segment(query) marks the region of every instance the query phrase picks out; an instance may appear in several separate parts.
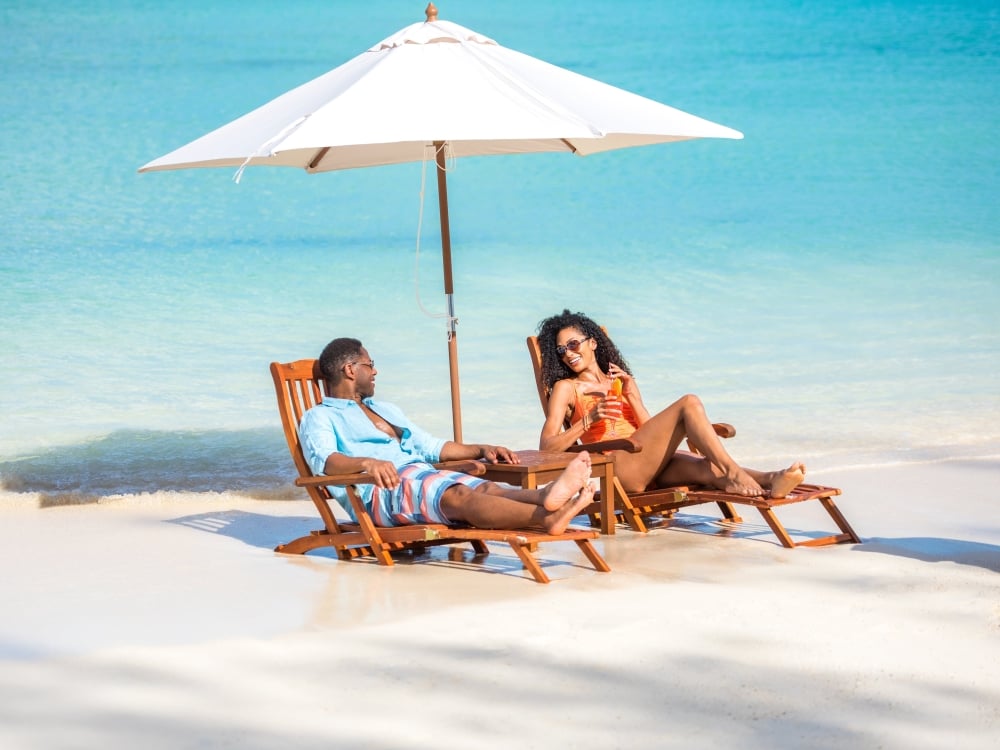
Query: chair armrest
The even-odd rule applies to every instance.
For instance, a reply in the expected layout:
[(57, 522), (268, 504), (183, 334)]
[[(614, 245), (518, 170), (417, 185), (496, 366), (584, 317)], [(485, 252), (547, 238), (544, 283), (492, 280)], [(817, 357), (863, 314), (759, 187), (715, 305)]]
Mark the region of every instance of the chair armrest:
[[(736, 433), (736, 429), (733, 425), (726, 423), (713, 423), (712, 427), (717, 436), (721, 438), (726, 439), (734, 437)], [(691, 442), (689, 438), (687, 442), (689, 451), (697, 455), (702, 455), (700, 450), (698, 450)]]
[(642, 446), (636, 441), (630, 438), (618, 438), (586, 444), (575, 444), (566, 449), (569, 452), (579, 452), (585, 450), (593, 452), (600, 452), (614, 450), (623, 450), (630, 453), (636, 453), (642, 451)]
[[(328, 485), (344, 486), (358, 484), (373, 484), (374, 480), (372, 476), (365, 472), (336, 475), (321, 475), (306, 477), (301, 477), (295, 480), (296, 485), (301, 487), (330, 486)], [(434, 467), (469, 474), (475, 476), (480, 476), (486, 473), (486, 466), (482, 462), (473, 460), (459, 460), (437, 463)]]
[(306, 477), (300, 477), (295, 480), (295, 485), (302, 487), (312, 487), (333, 485), (342, 486), (357, 484), (374, 484), (374, 479), (370, 474), (363, 473), (359, 473), (336, 475), (322, 475)]
[(715, 432), (720, 438), (731, 438), (735, 436), (736, 430), (733, 425), (726, 423), (716, 423), (712, 425)]
[[(566, 449), (569, 452), (579, 452), (585, 450), (599, 452), (614, 450), (623, 450), (630, 453), (636, 453), (642, 450), (641, 444), (632, 438), (617, 438), (586, 444), (575, 444)], [(720, 438), (733, 438), (737, 431), (733, 425), (726, 423), (716, 423), (712, 425), (715, 432)]]
[(435, 468), (458, 472), (480, 477), (486, 473), (486, 464), (481, 461), (469, 459), (470, 460), (460, 460), (441, 462), (434, 464)]

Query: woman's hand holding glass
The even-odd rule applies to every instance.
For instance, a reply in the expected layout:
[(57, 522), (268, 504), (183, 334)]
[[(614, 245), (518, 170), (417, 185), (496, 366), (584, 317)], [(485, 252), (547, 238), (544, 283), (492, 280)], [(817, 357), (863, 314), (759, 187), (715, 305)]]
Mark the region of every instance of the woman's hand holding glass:
[(617, 437), (616, 424), (617, 420), (622, 416), (622, 394), (623, 384), (620, 378), (614, 377), (605, 396), (600, 407), (604, 412), (607, 418), (611, 420), (610, 428), (606, 434), (610, 437)]
[(596, 407), (591, 415), (591, 422), (607, 419), (612, 421), (621, 418), (622, 414), (622, 400), (620, 396), (615, 394), (609, 389), (608, 394), (597, 403)]
[(614, 363), (610, 363), (608, 371), (609, 377), (619, 380), (621, 384), (620, 394), (627, 399), (631, 398), (634, 394), (637, 387), (632, 376)]

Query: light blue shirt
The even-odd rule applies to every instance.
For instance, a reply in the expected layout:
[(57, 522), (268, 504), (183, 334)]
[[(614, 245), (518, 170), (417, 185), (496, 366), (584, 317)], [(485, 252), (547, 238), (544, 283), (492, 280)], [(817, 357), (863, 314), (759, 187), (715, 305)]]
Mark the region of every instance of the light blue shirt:
[[(325, 397), (320, 404), (310, 409), (304, 414), (299, 427), (299, 435), (304, 457), (315, 475), (325, 475), (325, 463), (330, 454), (338, 453), (351, 457), (368, 457), (392, 462), (397, 468), (416, 462), (437, 463), (446, 440), (434, 437), (414, 424), (393, 404), (369, 398), (363, 400), (364, 404), (402, 432), (401, 440), (397, 440), (377, 428), (354, 400)], [(331, 493), (350, 515), (354, 517), (345, 488), (330, 486)], [(362, 501), (370, 506), (373, 485), (360, 486)]]

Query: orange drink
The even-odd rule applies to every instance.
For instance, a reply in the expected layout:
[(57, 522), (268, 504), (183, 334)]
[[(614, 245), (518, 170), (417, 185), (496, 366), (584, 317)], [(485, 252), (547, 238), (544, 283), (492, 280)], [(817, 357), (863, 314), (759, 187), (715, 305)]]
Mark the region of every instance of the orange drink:
[(607, 392), (606, 401), (614, 400), (618, 405), (619, 411), (619, 417), (612, 420), (609, 430), (607, 434), (612, 437), (617, 435), (616, 428), (616, 423), (620, 416), (621, 405), (622, 383), (621, 378), (614, 378)]

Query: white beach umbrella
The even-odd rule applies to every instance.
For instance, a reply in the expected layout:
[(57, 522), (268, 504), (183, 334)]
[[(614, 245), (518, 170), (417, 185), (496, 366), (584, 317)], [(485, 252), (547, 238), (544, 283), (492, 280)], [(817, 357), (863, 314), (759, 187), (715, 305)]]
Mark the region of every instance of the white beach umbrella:
[(426, 6), (427, 21), (409, 26), (331, 71), (280, 96), (257, 109), (184, 146), (141, 167), (140, 172), (206, 167), (288, 166), (318, 172), (434, 159), (437, 166), (446, 303), (449, 317), (448, 340), (454, 436), (461, 441), (461, 417), (445, 159), (468, 156), (563, 151), (582, 156), (615, 149), (708, 137), (739, 139), (742, 133), (512, 50), (474, 31), (438, 19), (433, 4)]

